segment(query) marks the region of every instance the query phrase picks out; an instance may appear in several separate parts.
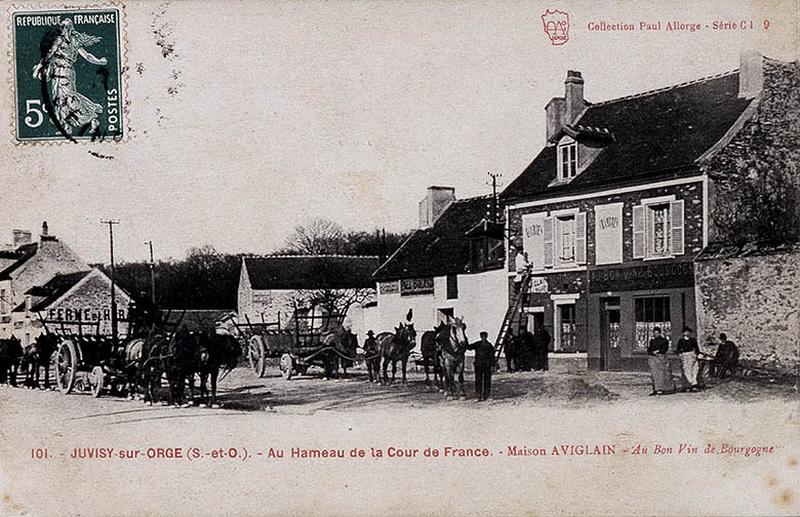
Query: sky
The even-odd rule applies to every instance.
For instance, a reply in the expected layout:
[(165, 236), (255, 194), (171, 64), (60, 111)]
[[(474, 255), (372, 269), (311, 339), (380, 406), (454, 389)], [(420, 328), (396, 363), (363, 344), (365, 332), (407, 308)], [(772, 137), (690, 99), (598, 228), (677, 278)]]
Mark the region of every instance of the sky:
[[(544, 106), (551, 97), (562, 95), (567, 69), (582, 71), (587, 101), (601, 101), (737, 69), (741, 50), (756, 49), (776, 59), (798, 60), (798, 4), (794, 2), (590, 2), (586, 1), (528, 2), (310, 2), (225, 2), (221, 1), (128, 2), (126, 9), (127, 82), (129, 138), (123, 142), (44, 145), (15, 144), (13, 134), (13, 89), (3, 87), (0, 121), (0, 163), (4, 195), (0, 210), (0, 242), (9, 241), (12, 228), (28, 228), (38, 233), (42, 221), (90, 263), (108, 258), (107, 229), (99, 221), (115, 218), (115, 255), (120, 262), (147, 258), (147, 241), (153, 240), (156, 259), (181, 258), (189, 247), (211, 245), (222, 252), (269, 253), (281, 247), (294, 226), (315, 217), (327, 217), (351, 229), (404, 231), (417, 225), (417, 206), (428, 185), (453, 185), (459, 198), (489, 193), (487, 172), (500, 173), (506, 185), (522, 171), (544, 145)], [(711, 26), (714, 21), (754, 20), (754, 30), (651, 31), (608, 32), (588, 30), (588, 23), (693, 22)], [(558, 47), (550, 44), (539, 16), (555, 7), (570, 14), (569, 42)], [(9, 48), (8, 27), (4, 24), (0, 37), (2, 48)], [(13, 84), (9, 68), (0, 67), (4, 86)], [(164, 44), (173, 45), (174, 52), (163, 57)], [(102, 160), (88, 151), (114, 157)]]

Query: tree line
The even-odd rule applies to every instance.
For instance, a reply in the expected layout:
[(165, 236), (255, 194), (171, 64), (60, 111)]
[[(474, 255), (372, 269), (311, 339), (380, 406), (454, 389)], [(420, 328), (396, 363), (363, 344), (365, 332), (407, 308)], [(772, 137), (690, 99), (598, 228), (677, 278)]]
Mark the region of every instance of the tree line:
[[(236, 310), (237, 306), (237, 295), (242, 258), (248, 255), (222, 253), (209, 245), (189, 249), (184, 259), (157, 261), (152, 265), (155, 281), (155, 303), (163, 309), (185, 309), (189, 310), (214, 309)], [(410, 232), (395, 233), (378, 230), (371, 232), (362, 230), (348, 231), (336, 222), (325, 219), (315, 219), (295, 227), (283, 247), (275, 252), (279, 254), (310, 255), (339, 254), (344, 255), (365, 255), (378, 256), (384, 259), (393, 253), (409, 236)], [(115, 277), (118, 284), (134, 297), (150, 298), (152, 292), (151, 283), (151, 263), (142, 261), (117, 263), (115, 269)], [(110, 275), (108, 265), (97, 265)]]

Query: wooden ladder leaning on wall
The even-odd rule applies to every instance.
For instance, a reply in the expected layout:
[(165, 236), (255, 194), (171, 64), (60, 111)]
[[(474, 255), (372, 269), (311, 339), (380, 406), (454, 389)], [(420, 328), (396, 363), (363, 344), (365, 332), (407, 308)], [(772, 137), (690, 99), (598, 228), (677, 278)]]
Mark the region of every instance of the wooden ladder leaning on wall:
[(509, 306), (506, 313), (495, 343), (495, 366), (499, 365), (499, 363), (509, 331), (516, 325), (517, 331), (519, 331), (521, 317), (524, 311), (524, 303), (528, 296), (530, 289), (531, 268), (527, 268), (522, 278), (520, 288)]

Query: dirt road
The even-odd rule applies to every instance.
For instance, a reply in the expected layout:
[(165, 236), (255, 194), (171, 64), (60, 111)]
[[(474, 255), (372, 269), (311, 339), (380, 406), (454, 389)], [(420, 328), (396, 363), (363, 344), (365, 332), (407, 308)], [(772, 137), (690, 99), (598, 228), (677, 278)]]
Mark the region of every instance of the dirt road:
[[(642, 374), (591, 373), (566, 362), (550, 371), (496, 375), (493, 401), (477, 403), (468, 382), (466, 400), (448, 400), (425, 385), (421, 373), (410, 373), (408, 385), (379, 386), (369, 383), (361, 370), (348, 379), (324, 381), (314, 375), (285, 381), (276, 372), (257, 380), (247, 369), (236, 369), (220, 386), (221, 409), (150, 406), (134, 401), (0, 387), (0, 453), (1, 513), (39, 515), (121, 515), (130, 514), (225, 515), (308, 514), (371, 515), (378, 510), (395, 515), (492, 513), (599, 514), (615, 513), (706, 514), (797, 514), (800, 480), (800, 414), (797, 395), (790, 384), (738, 381), (715, 384), (705, 392), (649, 398), (649, 378)], [(329, 450), (333, 457), (302, 457)], [(660, 471), (672, 473), (665, 479), (652, 479)], [(96, 457), (102, 449), (111, 449), (108, 457)]]

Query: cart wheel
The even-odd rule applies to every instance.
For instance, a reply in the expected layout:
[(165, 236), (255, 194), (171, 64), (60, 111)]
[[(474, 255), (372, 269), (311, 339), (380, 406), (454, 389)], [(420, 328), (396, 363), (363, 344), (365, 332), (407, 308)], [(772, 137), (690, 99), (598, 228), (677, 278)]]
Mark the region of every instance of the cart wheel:
[(280, 361), (280, 369), (282, 373), (284, 379), (290, 380), (292, 376), (294, 366), (292, 357), (288, 354), (282, 354)]
[(261, 336), (254, 336), (249, 340), (248, 349), (248, 361), (256, 376), (260, 378), (264, 377), (266, 368), (266, 353), (264, 344)]
[(56, 380), (59, 390), (64, 394), (69, 394), (73, 389), (75, 385), (77, 366), (77, 355), (75, 346), (72, 341), (66, 340), (61, 343), (58, 349), (57, 355), (56, 374)]
[(105, 375), (101, 366), (95, 366), (92, 370), (88, 378), (88, 382), (90, 386), (93, 397), (98, 398), (101, 394), (103, 390), (104, 386), (104, 379)]

